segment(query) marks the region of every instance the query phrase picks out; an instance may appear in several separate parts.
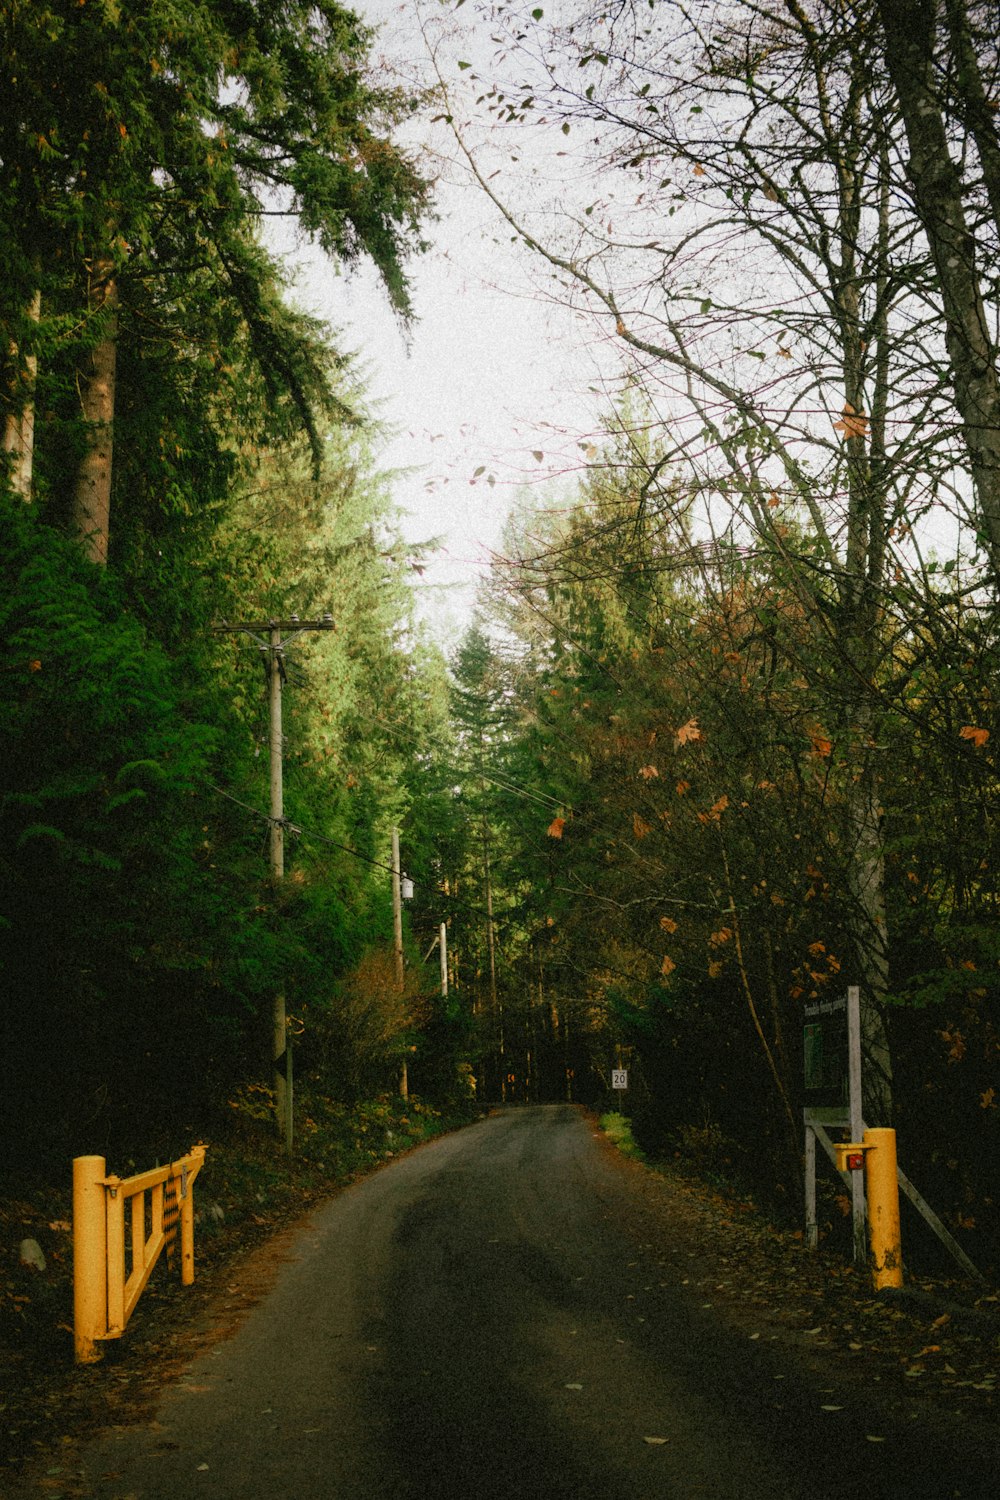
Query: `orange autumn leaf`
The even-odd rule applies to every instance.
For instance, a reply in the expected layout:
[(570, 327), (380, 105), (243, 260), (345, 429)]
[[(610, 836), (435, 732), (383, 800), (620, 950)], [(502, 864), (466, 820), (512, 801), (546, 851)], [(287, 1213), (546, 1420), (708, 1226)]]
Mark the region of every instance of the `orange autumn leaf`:
[(980, 1107), (984, 1109), (995, 1108), (996, 1090), (991, 1086), (986, 1089), (980, 1096)]
[(961, 738), (971, 741), (976, 748), (983, 747), (989, 738), (990, 730), (967, 725), (961, 728), (959, 734)]
[(659, 772), (657, 767), (652, 764), (639, 767), (638, 775), (647, 781), (659, 777)]
[(964, 1057), (967, 1049), (965, 1040), (958, 1028), (946, 1028), (938, 1033), (948, 1049), (947, 1056), (949, 1064), (954, 1063), (960, 1063)]
[(839, 432), (846, 438), (863, 438), (867, 432), (868, 418), (862, 413), (856, 411), (849, 402), (844, 405), (841, 420), (833, 424), (834, 430)]
[(709, 812), (709, 816), (717, 821), (721, 818), (721, 814), (729, 805), (729, 799), (727, 795), (723, 794), (712, 807)]
[(676, 791), (678, 796), (683, 796), (690, 788), (690, 783), (682, 780), (676, 784)]
[(566, 819), (562, 817), (557, 816), (547, 828), (547, 833), (549, 837), (560, 839), (562, 838)]
[(636, 839), (640, 840), (646, 837), (651, 830), (651, 825), (643, 819), (637, 813), (633, 813), (633, 832)]
[(705, 176), (705, 168), (699, 163), (694, 166), (693, 171), (693, 175), (700, 177)]
[(730, 941), (733, 935), (731, 928), (723, 927), (709, 936), (709, 944), (714, 947), (721, 946)]
[(828, 739), (819, 731), (813, 731), (810, 735), (810, 740), (813, 754), (820, 758), (825, 758), (829, 757), (832, 751), (832, 742)]
[(713, 979), (719, 977), (722, 973), (725, 967), (723, 962), (718, 960), (709, 962), (708, 969), (708, 976)]
[(663, 976), (668, 976), (676, 967), (675, 962), (667, 955), (665, 955), (662, 962), (660, 971)]
[(661, 928), (669, 933), (675, 933), (678, 929), (678, 924), (670, 916), (661, 916), (659, 920), (659, 924)]
[(696, 718), (691, 718), (676, 731), (675, 739), (678, 745), (682, 745), (703, 740), (703, 735)]

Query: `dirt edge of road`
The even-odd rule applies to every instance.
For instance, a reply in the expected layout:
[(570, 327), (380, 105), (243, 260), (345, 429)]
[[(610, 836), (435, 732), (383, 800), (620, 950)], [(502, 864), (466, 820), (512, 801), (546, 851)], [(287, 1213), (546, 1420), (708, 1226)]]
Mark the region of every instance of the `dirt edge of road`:
[(867, 1270), (857, 1272), (838, 1250), (808, 1251), (801, 1232), (776, 1227), (751, 1200), (720, 1190), (670, 1161), (651, 1167), (623, 1156), (602, 1135), (601, 1148), (631, 1180), (632, 1234), (653, 1258), (664, 1279), (688, 1286), (692, 1297), (745, 1337), (772, 1343), (823, 1392), (862, 1391), (870, 1412), (915, 1421), (998, 1443), (996, 1382), (1000, 1369), (1000, 1297), (996, 1290), (949, 1278), (910, 1277), (902, 1293), (874, 1293)]
[[(776, 1228), (751, 1202), (721, 1191), (669, 1163), (651, 1167), (622, 1155), (589, 1115), (584, 1118), (598, 1148), (626, 1190), (626, 1228), (665, 1283), (680, 1283), (738, 1334), (771, 1342), (822, 1391), (863, 1386), (874, 1417), (883, 1412), (953, 1431), (956, 1439), (997, 1440), (995, 1384), (1000, 1367), (1000, 1299), (954, 1280), (920, 1280), (902, 1300), (874, 1296), (862, 1276), (830, 1252), (809, 1253), (796, 1233)], [(138, 1309), (126, 1339), (112, 1345), (98, 1367), (53, 1366), (48, 1381), (30, 1392), (31, 1414), (22, 1413), (24, 1445), (7, 1471), (11, 1500), (44, 1495), (56, 1500), (76, 1494), (74, 1456), (80, 1445), (105, 1428), (151, 1420), (161, 1393), (199, 1353), (232, 1336), (274, 1283), (319, 1202), (259, 1244), (235, 1243), (225, 1257), (201, 1269), (194, 1289), (167, 1288)], [(4, 1416), (18, 1413), (17, 1392), (11, 1393)]]

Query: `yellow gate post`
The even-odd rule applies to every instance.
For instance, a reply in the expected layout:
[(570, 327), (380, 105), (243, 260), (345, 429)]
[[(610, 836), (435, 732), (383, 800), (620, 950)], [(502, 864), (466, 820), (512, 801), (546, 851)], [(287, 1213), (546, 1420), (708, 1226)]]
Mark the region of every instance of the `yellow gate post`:
[(865, 1170), (873, 1283), (876, 1291), (889, 1287), (902, 1287), (903, 1281), (896, 1141), (895, 1130), (888, 1128), (865, 1129), (863, 1140), (868, 1148), (865, 1152)]
[[(182, 1285), (193, 1285), (195, 1275), (194, 1256), (194, 1203), (192, 1189), (185, 1176), (176, 1188), (180, 1197), (181, 1276)], [(195, 1146), (189, 1155), (193, 1165), (192, 1180), (203, 1163), (205, 1154), (205, 1146)]]
[(106, 1160), (99, 1156), (80, 1156), (73, 1161), (73, 1256), (74, 1278), (74, 1334), (75, 1358), (78, 1363), (95, 1363), (101, 1358), (96, 1341), (105, 1335), (107, 1327), (107, 1228), (104, 1181), (106, 1173)]

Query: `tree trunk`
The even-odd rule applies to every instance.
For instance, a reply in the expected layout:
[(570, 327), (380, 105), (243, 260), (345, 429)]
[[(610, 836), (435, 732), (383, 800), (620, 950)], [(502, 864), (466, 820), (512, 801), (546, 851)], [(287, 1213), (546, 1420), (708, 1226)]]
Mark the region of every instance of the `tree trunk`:
[(884, 1015), (889, 976), (888, 934), (885, 907), (885, 882), (883, 821), (879, 804), (879, 778), (871, 757), (876, 753), (863, 743), (864, 714), (860, 717), (857, 751), (861, 763), (856, 779), (848, 784), (848, 817), (853, 843), (846, 866), (850, 913), (861, 992), (861, 1038), (863, 1058), (863, 1107), (866, 1123), (881, 1126), (892, 1123), (893, 1077), (891, 1053)]
[(956, 114), (975, 140), (993, 220), (1000, 234), (1000, 134), (994, 105), (989, 97), (971, 35), (965, 0), (945, 0), (950, 43), (954, 68), (953, 88), (957, 103)]
[[(11, 410), (6, 414), (2, 439), (2, 451), (9, 456), (11, 485), (15, 493), (27, 502), (31, 499), (35, 414), (35, 389), (38, 361), (34, 352), (24, 355), (16, 343), (11, 344), (12, 361), (17, 368), (14, 388), (11, 394)], [(28, 319), (36, 324), (40, 320), (41, 293), (37, 290), (27, 310)]]
[(108, 554), (116, 370), (118, 293), (112, 265), (107, 261), (94, 264), (87, 294), (90, 312), (103, 318), (102, 337), (86, 357), (78, 372), (78, 387), (85, 428), (85, 450), (78, 469), (74, 494), (73, 515), (75, 528), (89, 559), (99, 566), (106, 566)]
[[(947, 347), (955, 396), (994, 577), (1000, 579), (1000, 380), (996, 367), (997, 349), (990, 335), (976, 263), (975, 237), (969, 226), (963, 200), (961, 172), (952, 159), (943, 109), (935, 85), (933, 70), (937, 12), (935, 0), (877, 0), (883, 24), (886, 63), (900, 105), (910, 154), (908, 169), (918, 216), (926, 235), (941, 292)], [(987, 169), (993, 160), (987, 151)]]

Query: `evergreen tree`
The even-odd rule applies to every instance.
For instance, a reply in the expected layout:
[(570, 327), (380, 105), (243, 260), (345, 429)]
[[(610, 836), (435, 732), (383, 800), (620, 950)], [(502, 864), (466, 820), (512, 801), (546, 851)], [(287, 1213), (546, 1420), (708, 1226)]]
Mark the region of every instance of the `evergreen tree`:
[[(92, 561), (107, 560), (119, 347), (165, 331), (162, 318), (150, 319), (148, 305), (165, 278), (198, 274), (202, 295), (187, 302), (173, 337), (189, 346), (214, 346), (220, 366), (232, 360), (219, 323), (244, 342), (273, 402), (291, 402), (320, 456), (319, 415), (330, 399), (320, 345), (275, 296), (275, 268), (255, 233), (260, 214), (292, 213), (329, 254), (349, 265), (366, 256), (377, 266), (394, 306), (405, 316), (409, 307), (402, 264), (426, 201), (425, 185), (388, 135), (408, 103), (373, 80), (367, 67), (371, 34), (350, 11), (333, 2), (274, 7), (253, 3), (176, 5), (175, 0), (154, 0), (138, 8), (51, 0), (41, 8), (7, 0), (0, 12), (5, 67), (15, 86), (0, 129), (0, 200), (5, 210), (0, 258), (8, 271), (0, 314), (8, 360), (4, 381), (5, 430), (23, 432), (24, 407), (32, 400), (27, 361), (55, 342), (68, 364), (81, 407), (71, 458), (58, 477)], [(41, 291), (41, 323), (31, 316)]]

